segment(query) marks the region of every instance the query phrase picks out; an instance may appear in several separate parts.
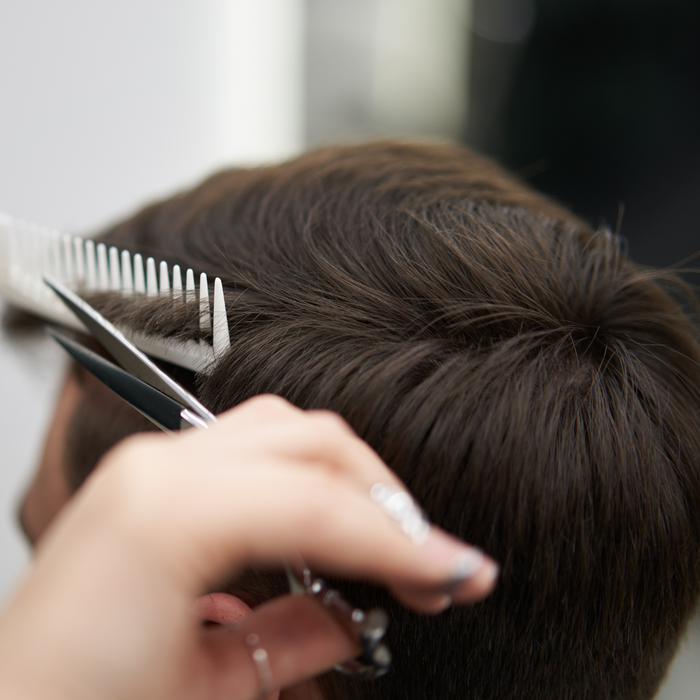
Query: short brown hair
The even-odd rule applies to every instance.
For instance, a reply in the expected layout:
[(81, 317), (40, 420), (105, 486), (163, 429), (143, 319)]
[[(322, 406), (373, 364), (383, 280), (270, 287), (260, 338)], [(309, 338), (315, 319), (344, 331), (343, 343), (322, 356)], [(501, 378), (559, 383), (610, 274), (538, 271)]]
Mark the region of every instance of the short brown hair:
[[(484, 159), (454, 146), (381, 142), (375, 144), (322, 149), (276, 167), (222, 172), (193, 190), (150, 207), (104, 235), (115, 244), (221, 277), (226, 290), (232, 347), (210, 374), (196, 377), (198, 395), (217, 412), (258, 393), (273, 392), (302, 407), (336, 410), (395, 469), (437, 524), (484, 549), (503, 566), (498, 589), (486, 602), (431, 618), (404, 611), (381, 592), (359, 584), (346, 593), (357, 604), (390, 608), (395, 665), (388, 677), (368, 685), (348, 684), (342, 694), (370, 698), (651, 698), (655, 693), (698, 599), (700, 588), (700, 355), (695, 328), (671, 294), (688, 292), (673, 275), (640, 267), (626, 258), (616, 237), (605, 231), (593, 232), (564, 209), (533, 192)], [(116, 298), (93, 298), (113, 319), (159, 334), (197, 337), (196, 311), (164, 301), (133, 304)]]

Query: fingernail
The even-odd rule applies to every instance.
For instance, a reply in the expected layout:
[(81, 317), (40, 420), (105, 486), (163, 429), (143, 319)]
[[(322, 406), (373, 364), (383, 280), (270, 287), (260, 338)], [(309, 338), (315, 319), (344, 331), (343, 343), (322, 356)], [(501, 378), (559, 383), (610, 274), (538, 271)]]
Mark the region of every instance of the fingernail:
[(450, 577), (450, 581), (456, 583), (472, 577), (477, 573), (482, 566), (485, 558), (483, 552), (478, 549), (474, 548), (465, 550), (454, 556), (449, 563)]
[(456, 600), (467, 599), (474, 599), (474, 579), (478, 575), (479, 589), (485, 594), (490, 593), (500, 573), (499, 565), (481, 552), (481, 561), (477, 567), (475, 561), (469, 562), (467, 557), (459, 555), (454, 563), (454, 576), (441, 588)]
[[(478, 575), (480, 580), (480, 588), (487, 587), (489, 591), (499, 572), (499, 566), (494, 562), (479, 549), (467, 546), (455, 539), (433, 528), (421, 548), (433, 567), (443, 569), (445, 583), (439, 588), (445, 593), (458, 600), (462, 593), (469, 595), (470, 591), (469, 583)], [(467, 585), (467, 591), (462, 591), (462, 585)]]

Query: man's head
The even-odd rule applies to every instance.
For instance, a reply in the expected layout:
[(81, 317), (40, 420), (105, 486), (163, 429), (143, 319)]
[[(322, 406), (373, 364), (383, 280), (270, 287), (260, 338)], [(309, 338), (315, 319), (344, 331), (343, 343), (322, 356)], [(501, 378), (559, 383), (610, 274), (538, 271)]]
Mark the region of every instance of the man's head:
[[(595, 233), (558, 206), (524, 187), (488, 162), (456, 147), (386, 143), (320, 150), (274, 168), (226, 171), (191, 191), (152, 206), (104, 234), (115, 245), (223, 278), (232, 346), (209, 374), (194, 377), (195, 393), (216, 413), (258, 393), (276, 393), (303, 407), (338, 411), (402, 478), (436, 523), (488, 552), (503, 566), (498, 589), (486, 602), (431, 618), (408, 613), (371, 586), (345, 584), (349, 599), (367, 608), (379, 603), (391, 612), (390, 642), (396, 657), (391, 675), (367, 686), (328, 677), (326, 691), (351, 697), (644, 698), (653, 696), (700, 594), (700, 467), (700, 353), (691, 324), (665, 288), (683, 289), (669, 275), (642, 269), (626, 259), (614, 237), (603, 231)], [(75, 488), (115, 438), (137, 428), (120, 412), (106, 436), (94, 411), (112, 411), (91, 389), (85, 392), (68, 432), (65, 467)], [(90, 300), (113, 320), (163, 336), (198, 337), (196, 310), (164, 300), (126, 300), (98, 294)]]

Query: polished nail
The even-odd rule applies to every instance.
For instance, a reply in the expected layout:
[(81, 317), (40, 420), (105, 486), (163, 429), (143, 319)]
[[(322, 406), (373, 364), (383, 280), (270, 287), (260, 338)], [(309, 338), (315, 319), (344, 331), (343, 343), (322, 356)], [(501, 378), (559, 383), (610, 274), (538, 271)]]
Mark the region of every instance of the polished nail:
[(427, 539), (430, 529), (430, 525), (428, 519), (415, 501), (407, 491), (378, 482), (371, 487), (370, 496), (383, 510), (399, 524), (403, 531), (413, 539), (416, 544), (422, 543)]
[(485, 557), (481, 550), (474, 548), (462, 552), (454, 556), (450, 562), (449, 567), (451, 581), (457, 583), (472, 577), (480, 570), (484, 562)]
[(500, 567), (491, 559), (478, 550), (472, 552), (466, 552), (459, 555), (451, 562), (451, 578), (441, 589), (451, 595), (454, 600), (467, 599), (473, 599), (474, 593), (474, 586), (478, 576), (478, 587), (485, 593), (490, 592), (494, 585), (500, 573)]
[(488, 590), (492, 588), (499, 571), (498, 565), (480, 549), (465, 544), (436, 528), (431, 528), (429, 535), (420, 546), (424, 558), (434, 571), (441, 571), (444, 583), (438, 589), (449, 595), (456, 601), (471, 599), (475, 592)]

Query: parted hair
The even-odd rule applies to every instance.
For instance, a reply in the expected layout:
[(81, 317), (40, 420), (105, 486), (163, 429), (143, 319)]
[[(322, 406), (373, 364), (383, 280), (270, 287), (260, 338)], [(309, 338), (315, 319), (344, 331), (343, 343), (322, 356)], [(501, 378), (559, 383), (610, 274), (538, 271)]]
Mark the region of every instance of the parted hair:
[[(195, 391), (215, 413), (260, 393), (275, 393), (303, 408), (326, 408), (340, 413), (404, 481), (435, 523), (487, 551), (503, 567), (496, 592), (484, 602), (431, 617), (407, 612), (378, 589), (362, 584), (339, 584), (356, 605), (386, 607), (392, 622), (387, 638), (396, 658), (389, 676), (369, 684), (327, 675), (323, 682), (328, 697), (412, 699), (444, 698), (640, 700), (654, 696), (699, 599), (700, 575), (700, 350), (689, 309), (693, 296), (673, 274), (639, 266), (628, 259), (617, 237), (606, 230), (594, 231), (557, 204), (532, 191), (487, 160), (454, 145), (389, 142), (325, 148), (274, 167), (228, 170), (109, 229), (103, 237), (116, 245), (223, 278), (232, 346), (209, 373), (194, 376)], [(198, 338), (197, 309), (170, 301), (94, 295), (91, 300), (115, 321), (164, 336)], [(94, 463), (94, 456), (76, 464), (76, 485)], [(85, 424), (78, 424), (74, 444), (87, 444)]]

